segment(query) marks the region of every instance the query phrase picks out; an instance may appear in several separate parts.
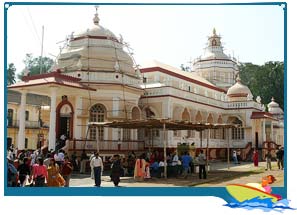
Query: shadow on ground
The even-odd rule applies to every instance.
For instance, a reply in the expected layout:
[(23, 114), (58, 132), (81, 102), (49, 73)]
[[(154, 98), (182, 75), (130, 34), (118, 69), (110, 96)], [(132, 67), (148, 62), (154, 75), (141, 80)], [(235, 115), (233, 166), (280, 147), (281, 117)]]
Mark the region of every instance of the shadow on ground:
[[(261, 171), (241, 171), (243, 172), (237, 171), (213, 170), (208, 173), (207, 178), (208, 179), (199, 179), (199, 175), (197, 174), (192, 174), (190, 175), (186, 178), (181, 177), (175, 178), (157, 178), (147, 179), (142, 182), (138, 182), (140, 183), (165, 184), (163, 185), (170, 184), (176, 186), (189, 186), (189, 187), (206, 184), (213, 184), (213, 185), (228, 181), (242, 177), (262, 173)], [(121, 179), (122, 183), (123, 182), (125, 181)]]

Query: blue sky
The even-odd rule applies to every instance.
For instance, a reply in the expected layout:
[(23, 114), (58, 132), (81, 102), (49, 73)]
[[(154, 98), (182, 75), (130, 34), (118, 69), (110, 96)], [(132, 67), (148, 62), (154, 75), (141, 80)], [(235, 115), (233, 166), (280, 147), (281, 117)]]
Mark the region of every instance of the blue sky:
[[(251, 62), (259, 65), (271, 60), (283, 61), (284, 28), (283, 9), (279, 6), (265, 6), (261, 5), (243, 6), (144, 6), (121, 6), (112, 5), (99, 7), (100, 24), (113, 32), (117, 35), (121, 34), (134, 50), (135, 58), (138, 64), (148, 60), (155, 59), (170, 65), (178, 67), (182, 64), (186, 64), (203, 53), (203, 49), (207, 41), (207, 36), (211, 34), (214, 27), (221, 36), (226, 53), (237, 58), (242, 62)], [(44, 55), (51, 57), (59, 53), (59, 47), (63, 44), (58, 42), (64, 40), (71, 32), (85, 30), (92, 25), (92, 21), (95, 11), (94, 6), (11, 6), (8, 11), (8, 63), (15, 63), (18, 73), (25, 67), (22, 63), (26, 53), (32, 53), (37, 57), (41, 52), (41, 30), (43, 25), (45, 26), (44, 47)]]

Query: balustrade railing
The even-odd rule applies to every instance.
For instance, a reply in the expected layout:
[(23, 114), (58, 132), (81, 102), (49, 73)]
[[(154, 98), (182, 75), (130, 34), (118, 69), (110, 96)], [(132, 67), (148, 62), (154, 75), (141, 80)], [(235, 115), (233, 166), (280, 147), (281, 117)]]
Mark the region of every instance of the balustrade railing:
[(193, 94), (193, 92), (185, 92), (185, 90), (178, 89), (167, 86), (168, 87), (156, 88), (152, 88), (146, 89), (145, 95), (148, 96), (172, 95), (173, 95), (191, 100), (195, 102), (201, 102), (207, 104), (227, 108), (225, 109), (244, 108), (251, 108), (262, 109), (261, 104), (251, 100), (252, 101), (229, 102), (207, 97), (197, 94)]
[[(25, 128), (45, 128), (49, 126), (47, 124), (40, 121), (25, 121)], [(12, 120), (8, 119), (7, 122), (7, 127), (10, 127), (19, 128), (19, 120)]]
[(75, 139), (70, 141), (70, 150), (84, 150), (82, 149), (93, 151), (98, 151), (96, 150), (103, 151), (119, 151), (123, 150), (130, 151), (135, 151), (144, 150), (144, 141), (120, 141), (106, 140), (102, 140), (97, 143), (97, 141), (95, 140), (89, 140)]

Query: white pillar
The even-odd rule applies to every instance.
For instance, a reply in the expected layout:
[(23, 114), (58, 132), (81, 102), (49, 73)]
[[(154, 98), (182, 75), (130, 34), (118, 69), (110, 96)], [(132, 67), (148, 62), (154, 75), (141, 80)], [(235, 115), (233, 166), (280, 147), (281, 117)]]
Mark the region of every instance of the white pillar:
[(96, 143), (97, 153), (99, 153), (99, 143), (100, 145), (99, 140), (100, 142), (99, 137), (99, 128), (100, 127), (96, 126)]
[(117, 117), (119, 116), (120, 110), (119, 112), (120, 107), (119, 103), (120, 99), (119, 97), (113, 97), (112, 99), (113, 101), (112, 106), (113, 104), (112, 111), (113, 109), (112, 114), (112, 116)]
[(230, 164), (230, 140), (229, 135), (230, 137), (230, 130), (229, 132), (230, 128), (225, 129), (228, 131), (226, 131), (227, 137), (227, 151), (228, 149), (227, 154), (227, 167), (229, 170)]
[(22, 91), (21, 94), (21, 100), (19, 112), (19, 127), (18, 138), (18, 142), (17, 146), (18, 150), (24, 150), (25, 148), (25, 115), (26, 101), (26, 97), (27, 93), (26, 91)]
[(112, 128), (112, 139), (113, 141), (117, 141), (122, 137), (119, 137), (119, 132), (120, 134), (119, 129), (120, 128)]
[(164, 155), (163, 153), (164, 159), (164, 178), (167, 179), (167, 161), (166, 156), (167, 158), (166, 153), (166, 148), (167, 146), (166, 141), (167, 143), (166, 138), (166, 132), (165, 134), (166, 130), (166, 126), (164, 122), (163, 127), (163, 151)]
[(132, 138), (130, 139), (134, 140), (138, 140), (138, 130), (136, 129), (132, 129)]
[(271, 121), (271, 132), (270, 137), (271, 141), (274, 141), (273, 126), (273, 121)]
[(163, 101), (162, 110), (161, 116), (166, 119), (167, 118), (172, 118), (172, 107), (170, 98), (167, 98), (169, 99)]
[(262, 135), (263, 133), (263, 142), (267, 141), (266, 140), (266, 125), (265, 127), (266, 122), (264, 118), (263, 123), (263, 128), (262, 133), (263, 131)]
[(255, 130), (256, 126), (256, 122), (257, 123), (256, 119), (252, 119), (251, 121), (252, 129), (252, 148), (255, 148), (255, 132), (256, 128)]
[(82, 139), (82, 119), (77, 116), (83, 115), (82, 114), (82, 97), (76, 95), (75, 100), (74, 114), (73, 125), (74, 129), (73, 138), (80, 139)]
[(51, 103), (50, 118), (49, 135), (49, 150), (54, 149), (55, 149), (56, 143), (56, 103), (57, 93), (57, 89), (56, 87), (52, 87), (51, 89), (50, 87), (51, 93)]

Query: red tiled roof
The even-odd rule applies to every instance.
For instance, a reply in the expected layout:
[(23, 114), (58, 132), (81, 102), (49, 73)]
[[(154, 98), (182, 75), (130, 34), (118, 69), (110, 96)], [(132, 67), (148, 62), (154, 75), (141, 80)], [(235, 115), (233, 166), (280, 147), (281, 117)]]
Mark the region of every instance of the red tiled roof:
[(201, 86), (207, 87), (207, 88), (215, 90), (221, 92), (226, 92), (225, 90), (211, 85), (195, 79), (193, 78), (188, 77), (182, 74), (179, 74), (175, 72), (168, 70), (157, 66), (155, 67), (149, 67), (140, 69), (141, 73), (156, 72), (156, 71), (164, 73), (181, 79), (197, 84)]
[(58, 71), (53, 72), (44, 74), (29, 76), (23, 76), (22, 81), (9, 86), (7, 87), (11, 89), (15, 88), (35, 86), (42, 85), (46, 85), (53, 84), (82, 89), (95, 91), (95, 89), (93, 89), (79, 82), (82, 79), (74, 77), (73, 77), (63, 74)]
[(252, 112), (252, 114), (250, 118), (253, 119), (262, 119), (266, 118), (274, 120), (278, 120), (276, 119), (275, 119), (271, 113), (267, 112)]

